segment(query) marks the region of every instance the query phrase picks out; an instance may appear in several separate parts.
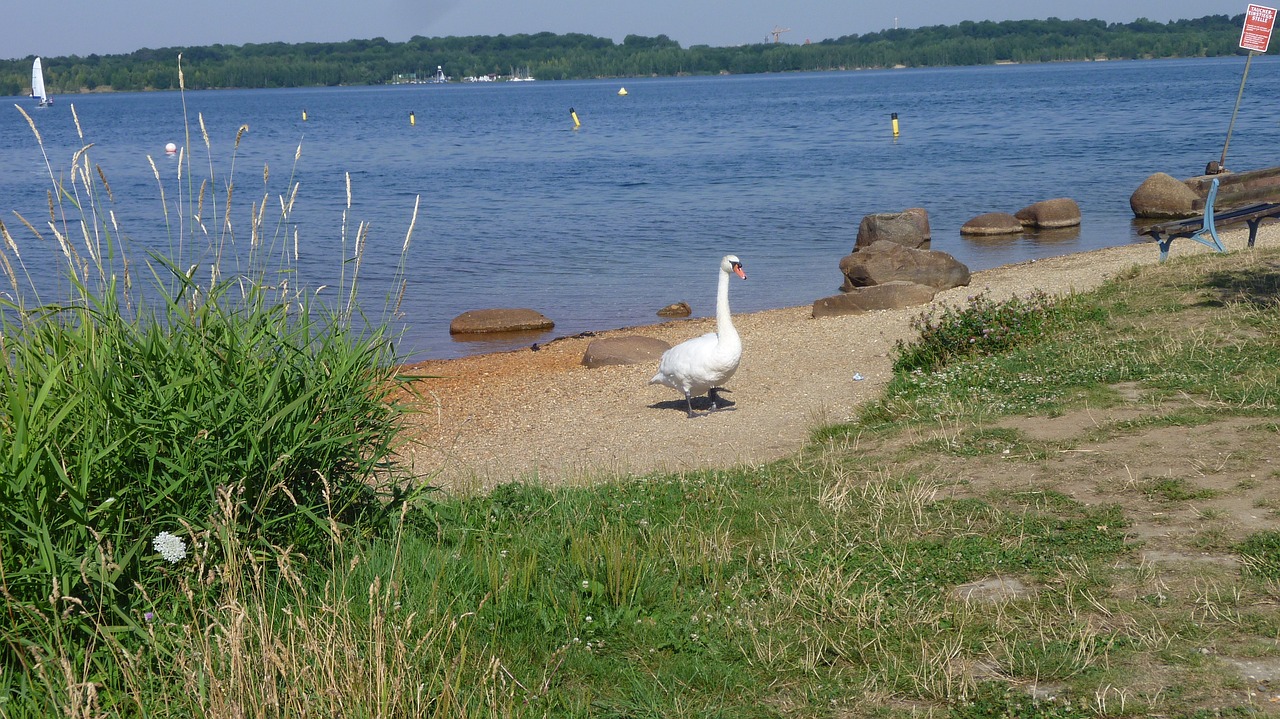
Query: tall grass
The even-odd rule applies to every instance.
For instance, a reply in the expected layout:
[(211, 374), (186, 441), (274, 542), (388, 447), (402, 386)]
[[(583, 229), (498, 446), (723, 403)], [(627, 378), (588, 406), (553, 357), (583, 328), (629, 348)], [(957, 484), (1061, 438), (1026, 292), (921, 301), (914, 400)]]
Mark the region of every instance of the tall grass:
[[(68, 290), (65, 296), (48, 296), (48, 284), (31, 281), (51, 269), (24, 265), (22, 239), (1, 223), (3, 270), (10, 287), (0, 298), (0, 582), (5, 618), (0, 623), (0, 711), (19, 711), (25, 701), (72, 714), (125, 701), (142, 690), (132, 685), (153, 675), (157, 625), (145, 618), (169, 615), (174, 600), (186, 597), (188, 619), (249, 597), (272, 600), (271, 583), (297, 586), (292, 564), (335, 562), (334, 536), (352, 539), (390, 532), (406, 485), (389, 464), (399, 433), (390, 299), (381, 320), (367, 318), (356, 301), (359, 270), (370, 235), (363, 222), (335, 260), (341, 298), (327, 304), (308, 289), (291, 285), (298, 237), (290, 218), (299, 187), (290, 180), (274, 200), (267, 194), (243, 207), (235, 201), (234, 157), (246, 128), (236, 134), (227, 175), (214, 174), (216, 150), (199, 117), (210, 173), (196, 191), (185, 146), (173, 179), (156, 172), (170, 240), (169, 253), (133, 258), (129, 239), (120, 233), (106, 170), (94, 163), (73, 105), (70, 110), (83, 146), (72, 154), (68, 171), (55, 171), (37, 124), (22, 108), (50, 175), (49, 218), (44, 227), (14, 213), (36, 245), (56, 243), (58, 268)], [(211, 642), (218, 624), (207, 617), (184, 625)], [(414, 222), (403, 241), (399, 286)]]

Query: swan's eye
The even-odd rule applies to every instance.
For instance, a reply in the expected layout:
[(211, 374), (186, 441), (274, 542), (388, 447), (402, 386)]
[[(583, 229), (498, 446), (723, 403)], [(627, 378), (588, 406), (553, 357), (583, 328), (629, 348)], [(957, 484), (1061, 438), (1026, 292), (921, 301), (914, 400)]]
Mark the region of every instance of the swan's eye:
[(742, 264), (739, 262), (732, 262), (731, 265), (735, 268), (742, 268)]

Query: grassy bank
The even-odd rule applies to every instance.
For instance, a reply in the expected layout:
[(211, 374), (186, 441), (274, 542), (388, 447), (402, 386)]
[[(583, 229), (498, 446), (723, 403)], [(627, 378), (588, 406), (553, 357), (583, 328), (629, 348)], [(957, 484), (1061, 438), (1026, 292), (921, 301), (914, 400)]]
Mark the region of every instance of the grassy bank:
[[(293, 520), (315, 528), (305, 554), (278, 537), (247, 533), (236, 492), (215, 491), (197, 530), (181, 533), (191, 552), (174, 562), (144, 546), (138, 581), (144, 598), (111, 616), (36, 591), (3, 641), (9, 650), (0, 683), (3, 716), (262, 716), (937, 717), (1251, 716), (1270, 712), (1280, 694), (1280, 533), (1274, 531), (1279, 468), (1271, 459), (1280, 429), (1280, 253), (1260, 251), (1188, 258), (1136, 271), (1088, 294), (1057, 301), (1034, 297), (996, 304), (977, 298), (966, 308), (919, 319), (922, 341), (897, 348), (896, 379), (856, 422), (819, 429), (805, 452), (769, 467), (642, 477), (582, 489), (506, 484), (483, 496), (431, 496), (394, 504), (389, 524), (361, 524), (318, 505)], [(100, 456), (112, 454), (114, 436), (104, 429)], [(6, 534), (4, 581), (15, 572)]]

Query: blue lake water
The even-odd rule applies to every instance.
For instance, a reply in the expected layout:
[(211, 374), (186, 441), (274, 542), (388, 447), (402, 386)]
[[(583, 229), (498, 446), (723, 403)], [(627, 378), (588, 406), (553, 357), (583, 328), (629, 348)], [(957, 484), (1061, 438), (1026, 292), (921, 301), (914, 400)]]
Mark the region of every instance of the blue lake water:
[[(684, 299), (699, 317), (712, 315), (718, 258), (731, 251), (743, 259), (750, 280), (733, 285), (734, 312), (803, 305), (837, 292), (839, 259), (850, 251), (863, 215), (923, 206), (929, 213), (935, 248), (976, 269), (1139, 241), (1127, 200), (1152, 172), (1191, 177), (1222, 154), (1246, 60), (1224, 58), (594, 81), (110, 94), (59, 97), (51, 109), (13, 97), (37, 122), (45, 152), (16, 108), (0, 109), (0, 211), (33, 276), (42, 278), (40, 255), (57, 248), (47, 229), (50, 175), (67, 177), (74, 153), (84, 145), (111, 185), (113, 210), (124, 234), (138, 247), (177, 254), (180, 200), (211, 178), (221, 204), (227, 182), (235, 183), (231, 216), (240, 247), (247, 247), (251, 206), (267, 199), (268, 222), (296, 181), (298, 190), (291, 218), (273, 246), (292, 253), (296, 230), (298, 284), (338, 286), (360, 222), (368, 222), (368, 241), (360, 274), (362, 304), (376, 316), (386, 304), (416, 199), (422, 201), (406, 261), (401, 352), (413, 359), (455, 356), (517, 347), (563, 335), (655, 322), (657, 308)], [(1280, 94), (1280, 61), (1258, 56), (1252, 64), (1229, 146), (1226, 166), (1239, 171), (1280, 164), (1275, 100)], [(984, 211), (1014, 212), (1035, 201), (1066, 196), (1079, 202), (1084, 220), (1078, 230), (987, 239), (961, 238), (959, 226)], [(540, 337), (460, 343), (447, 334), (450, 320), (465, 310), (529, 306), (555, 320), (556, 329)], [(178, 162), (163, 151), (167, 142), (191, 147), (192, 168), (179, 179)], [(182, 262), (209, 261), (193, 244), (186, 233)], [(209, 201), (201, 215), (211, 236), (220, 224)], [(43, 245), (16, 219), (14, 210), (45, 232)], [(148, 158), (155, 160), (165, 191), (164, 205)], [(73, 104), (86, 137), (80, 141), (70, 112)], [(212, 147), (206, 152), (198, 122), (202, 116)], [(891, 135), (891, 113), (899, 115), (900, 137)], [(347, 172), (353, 201), (344, 218)], [(250, 126), (234, 149), (238, 127)]]

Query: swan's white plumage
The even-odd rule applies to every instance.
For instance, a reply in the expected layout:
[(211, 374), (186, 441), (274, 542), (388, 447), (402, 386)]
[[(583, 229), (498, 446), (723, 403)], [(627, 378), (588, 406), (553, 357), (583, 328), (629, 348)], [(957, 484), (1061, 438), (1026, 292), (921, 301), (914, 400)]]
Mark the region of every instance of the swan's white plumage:
[(723, 384), (733, 376), (740, 362), (742, 350), (741, 340), (732, 323), (728, 300), (729, 277), (731, 272), (746, 280), (740, 260), (735, 255), (726, 255), (721, 262), (716, 308), (717, 330), (683, 342), (667, 350), (661, 357), (657, 374), (650, 380), (650, 384), (663, 384), (683, 393), (688, 403), (690, 417), (694, 415), (691, 399)]

